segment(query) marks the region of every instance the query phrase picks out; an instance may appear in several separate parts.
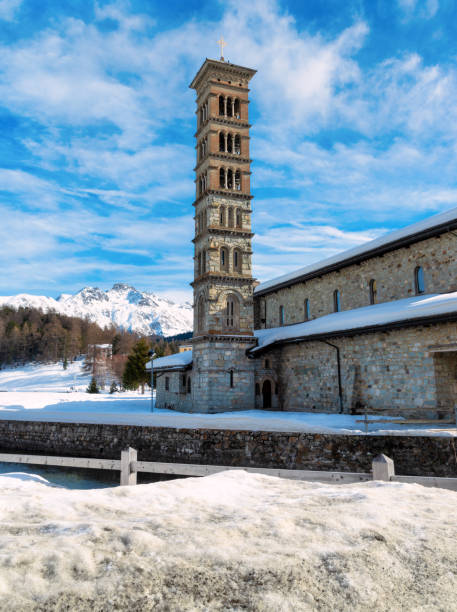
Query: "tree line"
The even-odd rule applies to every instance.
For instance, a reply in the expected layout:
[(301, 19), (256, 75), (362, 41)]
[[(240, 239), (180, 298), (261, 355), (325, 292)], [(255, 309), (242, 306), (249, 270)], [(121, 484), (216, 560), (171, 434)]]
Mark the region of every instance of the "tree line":
[[(132, 353), (133, 348), (143, 337), (136, 333), (120, 330), (114, 327), (103, 328), (86, 318), (73, 317), (55, 312), (44, 312), (36, 308), (22, 307), (15, 309), (4, 305), (0, 310), (0, 368), (34, 362), (60, 362), (65, 363), (87, 354), (89, 345), (100, 344), (111, 344), (113, 357), (118, 355), (116, 378), (122, 378), (126, 360), (121, 358)], [(143, 338), (147, 346), (159, 356), (167, 355), (178, 351), (178, 346), (174, 338), (166, 339), (156, 336)]]

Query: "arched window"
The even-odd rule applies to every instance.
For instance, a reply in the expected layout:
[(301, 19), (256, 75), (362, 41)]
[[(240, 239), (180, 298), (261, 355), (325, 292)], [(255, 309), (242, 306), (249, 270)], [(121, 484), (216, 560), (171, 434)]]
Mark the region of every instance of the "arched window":
[(236, 134), (234, 140), (234, 152), (235, 154), (240, 155), (241, 151), (241, 144), (240, 135), (238, 134)]
[(235, 175), (235, 189), (237, 190), (241, 190), (241, 174), (240, 170), (236, 170)]
[(233, 138), (232, 134), (228, 134), (227, 139), (227, 151), (228, 153), (232, 153), (233, 151)]
[(204, 297), (200, 296), (198, 300), (197, 307), (197, 327), (199, 332), (203, 331), (204, 327), (205, 314), (205, 310)]
[(232, 99), (233, 98), (229, 97), (227, 99), (227, 115), (228, 117), (232, 117), (233, 116), (232, 113), (233, 110)]
[(219, 115), (223, 116), (224, 114), (224, 98), (223, 96), (219, 96)]
[(238, 228), (242, 228), (242, 216), (241, 211), (240, 209), (236, 209), (236, 227)]
[(221, 226), (225, 226), (226, 213), (225, 208), (226, 207), (221, 207), (220, 210), (220, 215), (219, 219), (220, 223)]
[(265, 361), (264, 365), (265, 369), (269, 369), (270, 367), (270, 363), (269, 359), (265, 359)]
[(200, 253), (199, 252), (197, 261), (198, 263), (197, 267), (198, 275), (201, 275), (202, 271), (202, 254)]
[(304, 301), (304, 321), (308, 321), (310, 317), (310, 313), (309, 300), (307, 297)]
[(235, 272), (240, 273), (242, 272), (242, 255), (240, 250), (238, 249), (234, 249), (233, 254), (233, 267)]
[(223, 132), (220, 132), (219, 135), (219, 151), (224, 152), (225, 152), (225, 136)]
[(231, 370), (229, 372), (229, 380), (230, 388), (233, 388), (234, 386), (234, 372), (235, 371)]
[(225, 188), (226, 182), (226, 175), (225, 170), (224, 168), (220, 168), (219, 176), (220, 182), (220, 186), (221, 188)]
[(228, 271), (229, 268), (228, 263), (228, 250), (225, 246), (220, 249), (220, 267), (221, 271)]
[(369, 283), (370, 303), (371, 305), (376, 304), (377, 300), (377, 284), (375, 279), (371, 279)]
[(227, 329), (239, 329), (239, 300), (234, 294), (230, 294), (227, 298), (225, 310), (225, 325)]
[(228, 208), (228, 227), (234, 227), (233, 208), (230, 208), (232, 207)]
[(425, 293), (425, 282), (423, 269), (420, 265), (415, 268), (415, 288), (416, 294), (421, 294)]
[(233, 173), (232, 169), (229, 168), (227, 171), (227, 175), (226, 188), (231, 189), (233, 189)]
[(282, 326), (284, 325), (285, 318), (285, 314), (284, 307), (282, 304), (279, 308), (279, 325)]
[(235, 117), (239, 119), (240, 117), (240, 103), (239, 99), (235, 99), (234, 102), (234, 113)]
[(333, 294), (333, 300), (334, 312), (340, 312), (340, 294), (339, 290), (336, 289)]

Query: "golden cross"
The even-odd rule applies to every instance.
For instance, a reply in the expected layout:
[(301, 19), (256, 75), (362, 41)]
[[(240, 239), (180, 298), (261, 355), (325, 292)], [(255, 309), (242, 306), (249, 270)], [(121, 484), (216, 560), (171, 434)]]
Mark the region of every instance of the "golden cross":
[(222, 36), (221, 36), (220, 40), (216, 43), (221, 46), (221, 59), (223, 62), (224, 58), (223, 56), (224, 52), (224, 47), (225, 47), (227, 43), (224, 40)]

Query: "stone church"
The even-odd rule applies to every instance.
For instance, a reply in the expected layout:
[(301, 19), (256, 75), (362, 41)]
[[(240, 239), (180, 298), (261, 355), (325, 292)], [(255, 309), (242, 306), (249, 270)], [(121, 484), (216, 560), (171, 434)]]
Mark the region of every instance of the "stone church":
[(191, 84), (197, 96), (195, 232), (194, 242), (194, 326), (192, 350), (154, 360), (154, 371), (157, 375), (157, 407), (207, 413), (253, 409), (402, 415), (415, 418), (453, 418), (457, 399), (457, 207), (340, 254), (259, 285), (252, 276), (250, 165), (249, 83), (256, 70), (221, 61), (206, 59)]

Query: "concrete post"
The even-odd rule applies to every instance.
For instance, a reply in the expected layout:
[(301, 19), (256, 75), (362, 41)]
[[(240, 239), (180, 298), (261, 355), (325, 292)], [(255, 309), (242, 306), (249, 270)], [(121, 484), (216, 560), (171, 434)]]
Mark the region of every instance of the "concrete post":
[(131, 462), (137, 461), (137, 450), (130, 447), (125, 450), (121, 451), (121, 461), (120, 486), (137, 485), (137, 471), (132, 469)]
[(383, 454), (381, 454), (374, 458), (372, 464), (373, 480), (390, 481), (393, 476), (395, 476), (395, 472), (394, 463), (392, 459)]

